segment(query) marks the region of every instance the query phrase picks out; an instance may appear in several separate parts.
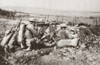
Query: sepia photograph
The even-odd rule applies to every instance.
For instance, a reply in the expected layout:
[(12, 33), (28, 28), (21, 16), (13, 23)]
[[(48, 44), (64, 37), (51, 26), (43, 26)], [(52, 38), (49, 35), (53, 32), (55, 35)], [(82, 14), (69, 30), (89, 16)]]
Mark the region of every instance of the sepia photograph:
[(100, 65), (100, 43), (99, 45), (100, 39), (100, 0), (0, 0), (0, 65)]

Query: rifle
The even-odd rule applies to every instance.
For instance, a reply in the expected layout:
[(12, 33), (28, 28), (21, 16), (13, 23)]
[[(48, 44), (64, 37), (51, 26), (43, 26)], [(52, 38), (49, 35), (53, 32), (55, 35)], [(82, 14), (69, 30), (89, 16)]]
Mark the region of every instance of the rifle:
[(48, 33), (44, 31), (46, 34), (46, 36), (44, 37), (41, 38), (41, 40), (45, 38), (45, 37), (49, 35), (50, 35), (52, 39), (53, 39), (56, 44), (57, 42), (53, 36), (52, 36), (50, 32), (48, 35)]
[(17, 24), (15, 29), (16, 29), (20, 30), (17, 28), (19, 28), (22, 21), (21, 19), (20, 22)]

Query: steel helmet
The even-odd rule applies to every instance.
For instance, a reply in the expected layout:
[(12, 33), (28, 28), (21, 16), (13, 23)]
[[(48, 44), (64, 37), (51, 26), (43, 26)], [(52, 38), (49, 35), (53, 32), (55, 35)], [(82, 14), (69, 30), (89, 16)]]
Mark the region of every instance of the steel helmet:
[(40, 17), (39, 22), (45, 22), (45, 21), (42, 17), (41, 19)]
[(59, 25), (61, 26), (59, 27), (64, 27), (68, 26), (64, 23)]
[(36, 19), (34, 18), (30, 18), (29, 21), (32, 22), (36, 22)]

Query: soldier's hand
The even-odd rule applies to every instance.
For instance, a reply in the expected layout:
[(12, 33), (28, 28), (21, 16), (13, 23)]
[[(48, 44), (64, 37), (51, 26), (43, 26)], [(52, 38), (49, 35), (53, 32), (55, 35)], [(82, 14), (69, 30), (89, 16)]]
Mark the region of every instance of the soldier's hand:
[(36, 41), (37, 44), (41, 42), (40, 41), (42, 40), (38, 39)]

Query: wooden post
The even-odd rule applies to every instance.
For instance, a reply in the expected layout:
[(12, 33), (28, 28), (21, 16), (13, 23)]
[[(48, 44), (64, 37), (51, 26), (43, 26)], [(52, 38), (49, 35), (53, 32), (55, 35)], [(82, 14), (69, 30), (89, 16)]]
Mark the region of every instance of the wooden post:
[(57, 21), (58, 23), (59, 16), (57, 16)]
[(95, 17), (93, 17), (93, 24), (95, 25), (96, 24), (95, 21)]
[(62, 23), (64, 19), (64, 16), (62, 16)]
[(96, 17), (97, 25), (98, 26), (99, 25), (98, 21), (98, 17)]
[(97, 22), (97, 25), (100, 25), (99, 18), (99, 17), (96, 18)]
[(47, 19), (46, 14), (44, 17), (46, 21)]
[(47, 15), (47, 23), (49, 20), (49, 15)]
[(97, 21), (97, 17), (95, 17), (96, 25), (97, 26), (98, 25)]
[(72, 25), (74, 26), (75, 18), (77, 17), (73, 17)]
[(76, 19), (79, 17), (75, 17), (74, 22), (74, 26), (76, 22)]
[(100, 17), (98, 17), (98, 20), (100, 26)]

